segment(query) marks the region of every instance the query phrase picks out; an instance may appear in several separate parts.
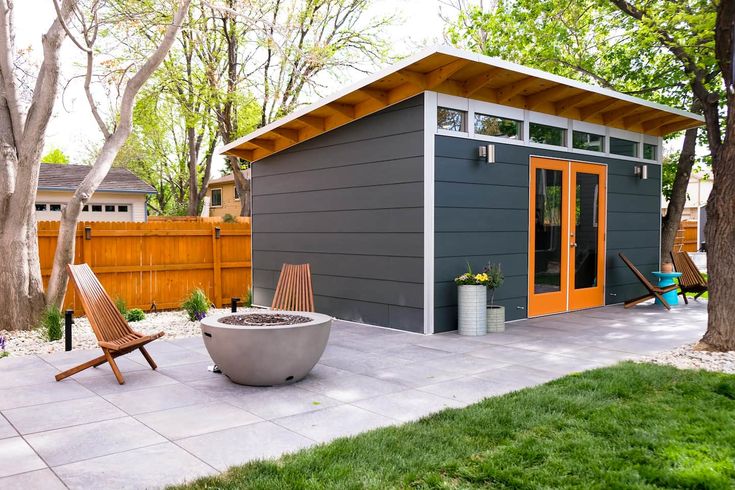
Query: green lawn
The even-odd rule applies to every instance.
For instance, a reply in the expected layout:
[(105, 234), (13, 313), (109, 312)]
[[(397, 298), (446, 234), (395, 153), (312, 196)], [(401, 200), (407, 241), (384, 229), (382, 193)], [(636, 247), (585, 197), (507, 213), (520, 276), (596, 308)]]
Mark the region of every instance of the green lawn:
[(220, 477), (204, 478), (185, 488), (256, 488), (354, 489), (361, 488), (450, 489), (479, 488), (693, 488), (730, 489), (735, 487), (735, 376), (685, 370), (648, 364), (625, 363), (570, 376), (538, 387), (487, 400), (464, 409), (448, 410), (414, 423), (379, 430), (302, 451), (276, 461), (258, 462), (235, 468)]

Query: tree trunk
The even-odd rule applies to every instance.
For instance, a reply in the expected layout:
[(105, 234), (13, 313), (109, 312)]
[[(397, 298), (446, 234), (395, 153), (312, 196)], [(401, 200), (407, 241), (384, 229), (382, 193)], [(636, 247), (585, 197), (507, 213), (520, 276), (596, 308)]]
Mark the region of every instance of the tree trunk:
[(188, 149), (187, 160), (189, 180), (188, 184), (189, 194), (187, 214), (190, 216), (197, 216), (199, 209), (199, 197), (197, 168), (199, 149), (196, 134), (194, 126), (187, 128), (187, 139)]
[(670, 254), (673, 249), (677, 233), (680, 227), (681, 216), (686, 203), (687, 189), (688, 184), (695, 158), (695, 153), (698, 128), (693, 128), (686, 131), (685, 134), (681, 152), (678, 162), (677, 169), (666, 215), (662, 220), (661, 239), (661, 263), (670, 263), (671, 259)]
[(730, 351), (735, 350), (735, 85), (735, 74), (733, 70), (733, 62), (735, 38), (735, 3), (723, 0), (718, 6), (715, 34), (715, 49), (720, 70), (723, 76), (727, 103), (727, 113), (724, 137), (720, 145), (719, 96), (710, 93), (706, 98), (699, 97), (704, 107), (712, 156), (713, 186), (707, 205), (707, 221), (705, 230), (709, 279), (708, 328), (697, 347), (704, 350)]
[(730, 351), (735, 350), (735, 168), (735, 133), (735, 125), (728, 128), (725, 140), (718, 157), (718, 165), (713, 166), (713, 187), (707, 203), (707, 222), (705, 228), (709, 280), (708, 329), (701, 341), (707, 350)]

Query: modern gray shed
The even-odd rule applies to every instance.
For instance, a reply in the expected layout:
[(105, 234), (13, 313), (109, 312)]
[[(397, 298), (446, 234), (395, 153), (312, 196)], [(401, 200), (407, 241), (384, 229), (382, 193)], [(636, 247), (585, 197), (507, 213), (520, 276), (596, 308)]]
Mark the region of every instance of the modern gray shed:
[(446, 47), (436, 47), (417, 54), (349, 88), (279, 120), (228, 145), (221, 151), (252, 161), (254, 304), (270, 305), (282, 263), (311, 263), (317, 311), (343, 319), (428, 334), (456, 329), (457, 291), (452, 279), (466, 269), (468, 261), (476, 271), (490, 261), (501, 264), (507, 280), (496, 296), (509, 320), (618, 303), (643, 291), (616, 255), (622, 251), (644, 272), (659, 269), (662, 135), (703, 124), (700, 116), (507, 62)]

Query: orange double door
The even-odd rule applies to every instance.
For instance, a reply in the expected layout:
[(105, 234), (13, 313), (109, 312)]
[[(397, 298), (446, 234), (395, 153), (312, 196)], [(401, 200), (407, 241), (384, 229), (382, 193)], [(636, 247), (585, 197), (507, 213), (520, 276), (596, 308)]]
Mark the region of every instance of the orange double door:
[(537, 316), (600, 306), (604, 305), (604, 293), (607, 172), (605, 165), (532, 157), (530, 163), (529, 252), (529, 283), (528, 316)]

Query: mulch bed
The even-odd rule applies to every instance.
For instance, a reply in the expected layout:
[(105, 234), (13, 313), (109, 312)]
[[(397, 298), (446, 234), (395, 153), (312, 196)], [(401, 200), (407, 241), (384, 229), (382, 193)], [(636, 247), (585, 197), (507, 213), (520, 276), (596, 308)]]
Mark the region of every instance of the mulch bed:
[(253, 314), (231, 315), (220, 318), (219, 322), (230, 325), (245, 326), (276, 326), (291, 325), (310, 322), (312, 319), (304, 316), (283, 314), (263, 314), (251, 313)]

